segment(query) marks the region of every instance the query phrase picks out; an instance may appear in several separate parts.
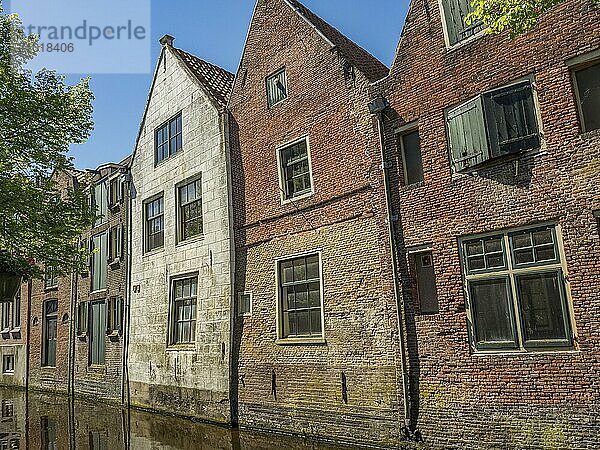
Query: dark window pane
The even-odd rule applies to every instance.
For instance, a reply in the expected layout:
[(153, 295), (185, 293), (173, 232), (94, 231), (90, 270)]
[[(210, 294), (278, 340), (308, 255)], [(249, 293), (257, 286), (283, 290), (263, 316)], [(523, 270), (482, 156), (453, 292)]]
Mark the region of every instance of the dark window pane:
[(516, 337), (510, 297), (509, 292), (508, 279), (503, 278), (469, 282), (470, 297), (472, 305), (476, 344), (479, 347), (492, 346), (515, 347)]
[(577, 82), (578, 94), (584, 131), (590, 131), (600, 129), (600, 62), (590, 67), (577, 71), (575, 74)]
[(402, 140), (403, 160), (404, 160), (406, 177), (405, 184), (409, 185), (423, 181), (423, 167), (421, 154), (420, 139), (419, 132), (417, 131), (402, 136)]
[(551, 273), (517, 276), (517, 287), (522, 314), (524, 341), (555, 340), (569, 340), (568, 329), (568, 322), (565, 312), (566, 308), (563, 301), (561, 280), (558, 272)]
[(519, 265), (522, 264), (526, 264), (534, 262), (533, 250), (531, 249), (524, 249), (522, 250), (516, 250), (514, 253), (514, 258), (515, 264)]

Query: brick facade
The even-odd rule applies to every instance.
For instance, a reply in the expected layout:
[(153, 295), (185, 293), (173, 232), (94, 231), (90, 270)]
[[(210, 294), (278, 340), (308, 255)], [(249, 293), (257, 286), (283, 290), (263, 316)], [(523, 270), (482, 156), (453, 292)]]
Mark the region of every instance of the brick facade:
[[(244, 427), (270, 429), (356, 442), (365, 440), (382, 444), (398, 442), (403, 424), (400, 399), (396, 309), (389, 277), (389, 261), (380, 249), (386, 245), (379, 151), (375, 124), (368, 111), (370, 83), (387, 73), (387, 68), (296, 2), (258, 0), (230, 102), (232, 118), (232, 161), (236, 255), (236, 294), (251, 293), (251, 314), (236, 317), (233, 357), (237, 362), (237, 384), (231, 388), (238, 402), (239, 424)], [(319, 339), (288, 339), (282, 334), (277, 267), (281, 258), (307, 253), (320, 255), (324, 333)], [(281, 146), (307, 136), (313, 187), (311, 194), (292, 201), (283, 200), (278, 168)], [(268, 107), (266, 79), (284, 67), (287, 79), (287, 99)]]
[[(482, 35), (451, 49), (446, 48), (438, 1), (412, 2), (389, 78), (375, 85), (374, 94), (384, 93), (392, 104), (385, 117), (388, 158), (395, 161), (394, 206), (400, 217), (397, 236), (405, 302), (407, 306), (414, 423), (429, 445), (447, 448), (514, 446), (518, 447), (595, 448), (599, 446), (598, 402), (600, 398), (598, 363), (599, 274), (600, 244), (597, 222), (592, 213), (600, 207), (598, 162), (600, 155), (600, 133), (581, 133), (569, 61), (600, 48), (600, 12), (587, 1), (567, 1), (553, 9), (532, 32), (511, 40), (506, 34), (499, 36)], [(468, 310), (460, 259), (459, 239), (468, 236), (547, 223), (555, 224), (562, 235), (567, 298), (575, 339), (571, 349), (536, 351), (477, 351), (470, 345)], [(543, 134), (541, 149), (494, 162), (466, 175), (453, 172), (450, 164), (444, 110), (488, 90), (497, 88), (532, 75)], [(409, 251), (424, 247), (432, 250), (439, 307), (438, 314), (419, 314)], [(396, 129), (418, 120), (425, 181), (406, 187)]]

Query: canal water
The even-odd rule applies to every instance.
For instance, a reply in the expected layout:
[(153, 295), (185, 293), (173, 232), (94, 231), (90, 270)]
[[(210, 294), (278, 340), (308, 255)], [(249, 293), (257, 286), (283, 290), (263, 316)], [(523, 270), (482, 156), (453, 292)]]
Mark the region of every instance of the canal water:
[(261, 433), (243, 430), (239, 431), (193, 421), (135, 410), (128, 411), (101, 403), (76, 400), (72, 403), (68, 398), (56, 395), (10, 390), (0, 388), (0, 450), (34, 449), (49, 450), (71, 450), (80, 449), (103, 450), (153, 449), (186, 450), (198, 449), (207, 450), (283, 449), (290, 450), (346, 450), (352, 448), (275, 434)]

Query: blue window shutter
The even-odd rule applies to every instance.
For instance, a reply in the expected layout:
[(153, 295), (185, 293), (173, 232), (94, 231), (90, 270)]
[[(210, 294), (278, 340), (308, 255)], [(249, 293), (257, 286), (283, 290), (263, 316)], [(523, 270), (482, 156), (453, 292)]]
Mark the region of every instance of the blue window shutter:
[(455, 171), (459, 172), (479, 164), (489, 159), (489, 150), (486, 130), (484, 120), (482, 98), (479, 96), (449, 111), (446, 118), (451, 156)]

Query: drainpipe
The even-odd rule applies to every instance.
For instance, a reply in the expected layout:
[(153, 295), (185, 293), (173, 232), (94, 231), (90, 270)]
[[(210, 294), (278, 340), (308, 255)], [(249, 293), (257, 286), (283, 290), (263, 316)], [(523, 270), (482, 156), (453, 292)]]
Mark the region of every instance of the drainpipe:
[(73, 397), (75, 393), (74, 386), (75, 362), (75, 338), (76, 328), (75, 324), (76, 318), (77, 293), (78, 289), (78, 275), (74, 272), (71, 276), (71, 287), (72, 291), (71, 294), (70, 317), (69, 350), (69, 369), (68, 367), (69, 372), (68, 395)]
[(390, 185), (390, 173), (391, 165), (386, 161), (385, 154), (384, 121), (383, 116), (384, 112), (389, 106), (388, 100), (381, 96), (375, 99), (369, 103), (369, 109), (372, 114), (376, 115), (378, 122), (378, 130), (384, 185), (386, 200), (388, 231), (389, 243), (391, 251), (392, 269), (394, 292), (397, 308), (398, 330), (401, 359), (403, 398), (405, 421), (405, 430), (409, 436), (412, 435), (411, 425), (412, 425), (408, 359), (406, 349), (407, 348), (405, 334), (406, 313), (399, 287), (399, 274), (397, 259), (396, 228), (395, 227), (396, 219), (393, 213), (391, 192)]
[(130, 402), (130, 393), (128, 363), (129, 339), (130, 309), (130, 302), (132, 287), (131, 285), (132, 251), (132, 193), (133, 187), (131, 171), (127, 170), (125, 177), (126, 189), (123, 191), (127, 193), (125, 201), (127, 202), (127, 237), (128, 235), (126, 258), (127, 258), (126, 269), (126, 282), (125, 297), (123, 307), (123, 322), (122, 326), (123, 330), (122, 335), (123, 342), (122, 347), (122, 369), (121, 392), (121, 404), (129, 408)]

